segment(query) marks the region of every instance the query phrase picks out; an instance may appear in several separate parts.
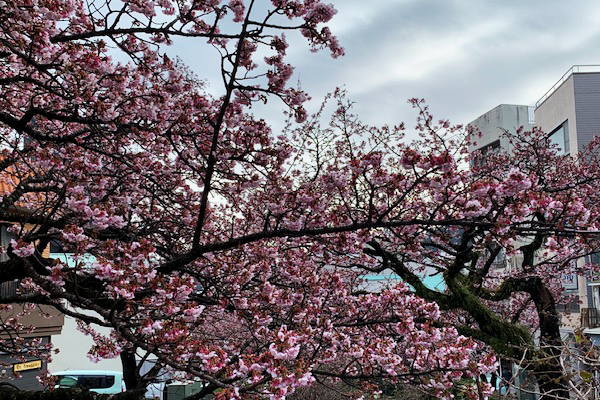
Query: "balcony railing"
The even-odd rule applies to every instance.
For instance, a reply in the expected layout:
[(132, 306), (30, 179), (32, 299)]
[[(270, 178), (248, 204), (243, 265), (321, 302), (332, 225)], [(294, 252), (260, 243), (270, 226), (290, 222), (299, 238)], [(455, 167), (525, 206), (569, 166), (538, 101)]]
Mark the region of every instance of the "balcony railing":
[(600, 310), (593, 308), (581, 308), (581, 324), (582, 328), (595, 328), (600, 327)]

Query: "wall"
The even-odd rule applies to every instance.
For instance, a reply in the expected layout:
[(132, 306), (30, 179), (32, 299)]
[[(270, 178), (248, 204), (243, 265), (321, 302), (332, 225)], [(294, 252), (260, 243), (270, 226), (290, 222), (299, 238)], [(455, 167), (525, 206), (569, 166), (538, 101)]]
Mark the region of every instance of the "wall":
[(571, 155), (577, 154), (577, 122), (575, 106), (574, 80), (572, 74), (568, 79), (564, 82), (541, 104), (535, 110), (535, 125), (539, 127), (545, 132), (550, 133), (567, 119), (568, 124), (570, 151)]
[(500, 139), (500, 147), (507, 151), (511, 151), (511, 147), (506, 139), (500, 137), (505, 130), (515, 132), (519, 127), (523, 126), (525, 130), (529, 130), (533, 127), (529, 122), (529, 107), (525, 105), (502, 104), (483, 114), (469, 124), (479, 129), (482, 133), (482, 137), (476, 140), (477, 144), (470, 150), (475, 150)]
[[(550, 133), (567, 119), (568, 123), (570, 149), (570, 153), (573, 157), (588, 144), (596, 135), (600, 134), (600, 73), (574, 73), (547, 98), (535, 111), (536, 125), (546, 132)], [(592, 307), (592, 300), (586, 278), (580, 275), (578, 279), (579, 295), (582, 307)], [(584, 260), (580, 259), (577, 264), (583, 264)]]
[[(63, 329), (61, 334), (52, 337), (52, 344), (61, 351), (52, 357), (52, 362), (47, 366), (50, 372), (75, 369), (84, 370), (101, 370), (99, 369), (118, 371), (122, 371), (120, 358), (100, 361), (96, 363), (91, 361), (87, 356), (87, 353), (93, 344), (92, 338), (77, 330), (76, 320), (69, 316), (65, 316)], [(51, 253), (49, 257), (59, 259), (69, 265), (74, 265), (75, 260), (68, 254), (60, 253)], [(95, 326), (94, 329), (99, 333), (103, 335), (108, 336), (110, 332), (110, 328)], [(94, 257), (88, 255), (81, 260), (84, 262), (94, 262)], [(85, 312), (90, 315), (94, 315), (94, 312)]]
[(585, 146), (589, 144), (592, 139), (600, 134), (600, 73), (578, 73), (573, 75), (574, 85), (575, 109), (577, 124), (578, 151), (583, 150)]
[[(20, 372), (21, 377), (18, 379), (14, 378), (13, 371), (13, 366), (24, 362), (31, 361), (40, 360), (40, 357), (28, 357), (24, 360), (9, 356), (5, 354), (0, 354), (0, 382), (6, 382), (23, 390), (42, 390), (43, 386), (39, 382), (37, 378), (39, 374), (44, 372), (47, 367), (46, 361), (42, 361), (41, 368), (30, 369)], [(48, 343), (48, 337), (44, 337), (42, 340), (43, 345)]]
[[(122, 371), (120, 358), (105, 360), (95, 363), (87, 357), (87, 353), (93, 344), (93, 340), (88, 336), (77, 330), (77, 326), (74, 318), (65, 315), (64, 327), (61, 334), (52, 337), (52, 342), (55, 347), (60, 349), (59, 353), (52, 356), (52, 361), (48, 366), (49, 371), (52, 372), (77, 369), (82, 370), (105, 370)], [(108, 328), (98, 327), (97, 331), (102, 334), (108, 335), (110, 331)]]
[[(51, 336), (60, 334), (64, 321), (64, 315), (51, 306), (39, 305), (28, 314), (23, 315), (24, 305), (20, 304), (14, 304), (11, 310), (0, 310), (0, 319), (5, 320), (16, 317), (24, 327), (36, 327), (30, 332), (20, 332), (19, 336), (25, 338), (42, 338), (42, 343), (48, 343)], [(23, 390), (42, 390), (43, 386), (37, 380), (38, 375), (46, 371), (47, 365), (46, 361), (41, 361), (41, 368), (33, 368), (20, 372), (21, 378), (14, 379), (13, 371), (14, 365), (29, 361), (41, 360), (41, 357), (29, 357), (21, 359), (4, 354), (0, 354), (0, 382), (6, 382)], [(9, 281), (0, 283), (0, 296), (13, 296), (17, 294), (18, 281)], [(7, 248), (13, 235), (7, 230), (8, 225), (2, 224), (0, 228), (0, 246)], [(10, 335), (5, 331), (0, 334), (0, 339), (9, 339)], [(0, 261), (4, 261), (9, 258), (0, 251)], [(48, 256), (48, 248), (43, 253), (44, 258)]]

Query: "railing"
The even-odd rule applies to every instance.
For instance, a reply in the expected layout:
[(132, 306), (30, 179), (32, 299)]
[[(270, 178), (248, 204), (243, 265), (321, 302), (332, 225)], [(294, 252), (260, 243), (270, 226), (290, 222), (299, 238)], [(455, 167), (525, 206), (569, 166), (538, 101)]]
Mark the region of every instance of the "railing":
[(574, 65), (566, 71), (558, 81), (534, 104), (536, 109), (559, 87), (574, 73), (581, 73), (600, 72), (600, 65), (592, 64), (586, 65)]
[(582, 328), (595, 328), (600, 327), (600, 310), (593, 308), (581, 308), (581, 324)]

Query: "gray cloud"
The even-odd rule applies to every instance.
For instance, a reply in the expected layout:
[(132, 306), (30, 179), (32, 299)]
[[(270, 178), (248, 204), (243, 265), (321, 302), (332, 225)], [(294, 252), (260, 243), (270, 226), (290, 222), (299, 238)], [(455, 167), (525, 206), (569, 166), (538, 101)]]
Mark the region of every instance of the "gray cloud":
[[(503, 1), (422, 1), (377, 2), (361, 2), (363, 8), (369, 8), (369, 17), (353, 26), (342, 26), (341, 40), (348, 52), (344, 60), (332, 61), (322, 57), (298, 57), (295, 61), (304, 86), (315, 95), (341, 84), (346, 84), (364, 118), (374, 123), (393, 122), (413, 119), (414, 114), (405, 102), (408, 97), (425, 97), (437, 115), (465, 123), (500, 103), (534, 103), (562, 74), (571, 64), (600, 62), (600, 9), (595, 2)], [(346, 2), (336, 5), (340, 11), (337, 17), (343, 20)], [(356, 13), (359, 2), (349, 1), (350, 14)]]
[[(592, 0), (565, 2), (541, 0), (518, 1), (426, 0), (341, 0), (335, 2), (338, 12), (332, 26), (346, 49), (347, 56), (333, 61), (326, 52), (311, 53), (301, 37), (291, 37), (290, 60), (296, 67), (296, 78), (316, 101), (337, 86), (345, 85), (357, 105), (357, 110), (364, 120), (377, 124), (414, 121), (414, 113), (406, 103), (409, 97), (425, 97), (436, 116), (464, 124), (500, 103), (514, 103), (533, 104), (571, 65), (600, 63), (600, 7)], [(209, 52), (194, 48), (193, 44), (184, 44), (172, 50), (183, 55), (200, 77), (208, 77), (213, 91), (218, 92), (219, 84)], [(281, 105), (272, 100), (267, 106), (257, 108), (257, 112), (272, 121), (275, 127), (281, 126)]]

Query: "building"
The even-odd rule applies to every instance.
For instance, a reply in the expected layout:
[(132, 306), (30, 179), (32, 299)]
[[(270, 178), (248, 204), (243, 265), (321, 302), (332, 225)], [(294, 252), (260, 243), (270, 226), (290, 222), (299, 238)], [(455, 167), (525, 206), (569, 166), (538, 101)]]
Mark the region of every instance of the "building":
[[(535, 103), (535, 124), (550, 135), (551, 140), (558, 145), (563, 152), (574, 156), (585, 148), (596, 136), (600, 135), (600, 65), (574, 65)], [(581, 326), (587, 328), (586, 333), (591, 334), (593, 341), (600, 341), (600, 288), (600, 281), (591, 277), (580, 276), (571, 278), (571, 285), (564, 288), (579, 296), (579, 304), (563, 314), (563, 324), (566, 331), (573, 328)], [(600, 257), (599, 256), (578, 260), (579, 264), (590, 262), (600, 263)]]
[[(547, 132), (553, 143), (557, 144), (560, 151), (574, 156), (588, 145), (595, 136), (600, 135), (600, 66), (588, 65), (574, 65), (532, 106), (501, 104), (469, 123), (481, 131), (482, 137), (470, 149), (486, 152), (499, 148), (510, 151), (510, 144), (500, 136), (506, 130), (514, 132), (519, 127), (529, 130), (536, 126)], [(600, 285), (600, 281), (591, 280), (586, 277), (564, 274), (563, 285), (567, 293), (572, 295), (575, 300), (570, 304), (562, 306), (563, 330), (567, 333), (580, 326), (593, 329), (598, 328), (597, 332), (587, 330), (591, 333), (600, 335)], [(582, 264), (593, 260), (583, 259), (577, 262)], [(600, 261), (600, 257), (594, 257), (594, 261)]]
[[(23, 310), (23, 305), (14, 304), (12, 310), (0, 310), (0, 318), (3, 322), (12, 317), (17, 318), (18, 322), (24, 326), (34, 328), (29, 332), (21, 332), (19, 336), (26, 339), (40, 339), (43, 344), (51, 343), (51, 338), (61, 333), (64, 322), (64, 315), (52, 307), (43, 305), (38, 305), (35, 310), (23, 316), (18, 316)], [(43, 389), (42, 385), (38, 382), (37, 377), (40, 373), (46, 371), (48, 367), (46, 361), (37, 357), (27, 357), (23, 358), (0, 352), (0, 382), (7, 382), (23, 390), (39, 390)], [(5, 173), (0, 174), (0, 196), (11, 193), (17, 183), (16, 178)], [(0, 220), (0, 247), (7, 249), (13, 236), (9, 229), (11, 223)], [(8, 281), (0, 283), (0, 298), (6, 298), (17, 294), (18, 281)], [(4, 330), (0, 332), (0, 340), (10, 340), (11, 332)], [(15, 208), (9, 210), (8, 214), (26, 213), (27, 210)], [(0, 263), (8, 258), (4, 252), (0, 252)], [(18, 373), (20, 378), (14, 380), (14, 373)], [(48, 257), (48, 250), (42, 255)], [(10, 217), (6, 214), (5, 218)]]
[[(511, 151), (511, 144), (502, 136), (505, 131), (515, 132), (520, 126), (525, 130), (530, 130), (535, 126), (548, 133), (549, 137), (562, 153), (575, 156), (587, 146), (596, 136), (600, 135), (600, 66), (590, 65), (574, 65), (531, 107), (524, 105), (502, 104), (492, 109), (474, 120), (469, 124), (480, 131), (481, 135), (471, 147), (471, 151), (477, 150), (485, 154), (496, 149)], [(573, 301), (560, 307), (562, 323), (561, 330), (566, 338), (576, 329), (583, 327), (594, 343), (600, 343), (600, 279), (566, 273), (562, 278), (562, 283), (567, 295), (571, 295)], [(497, 268), (510, 268), (513, 260), (501, 256), (495, 266)], [(600, 255), (578, 260), (578, 264), (589, 262), (600, 263)]]
[[(535, 126), (548, 133), (552, 142), (556, 144), (561, 152), (574, 156), (585, 148), (596, 136), (600, 135), (600, 65), (574, 65), (532, 106), (522, 105), (502, 104), (481, 115), (469, 124), (481, 131), (481, 136), (471, 147), (471, 151), (479, 150), (484, 154), (497, 149), (511, 151), (511, 145), (502, 136), (505, 131), (515, 132), (520, 126), (525, 130), (530, 130)], [(578, 328), (583, 327), (594, 343), (600, 343), (600, 279), (566, 274), (561, 277), (565, 292), (575, 300), (570, 303), (560, 307), (562, 322), (561, 330), (566, 337)], [(502, 256), (495, 263), (496, 268), (510, 268), (512, 260)], [(600, 253), (596, 256), (576, 261), (580, 264), (588, 262), (600, 263)]]
[[(503, 134), (507, 132), (515, 134), (518, 129), (530, 130), (534, 128), (533, 111), (533, 107), (525, 105), (507, 104), (501, 104), (485, 113), (480, 116), (468, 124), (478, 130), (481, 135), (474, 141), (470, 148), (471, 152), (478, 151), (484, 154), (502, 149), (509, 152), (512, 150), (512, 145)], [(509, 259), (501, 252), (492, 265), (493, 268), (502, 270), (506, 268), (510, 268), (513, 262), (518, 262), (518, 259)]]
[[(512, 146), (504, 135), (505, 132), (516, 133), (518, 129), (532, 130), (533, 126), (533, 108), (527, 105), (501, 104), (483, 114), (468, 124), (478, 130), (480, 134), (479, 138), (474, 138), (470, 151), (479, 151), (482, 155), (499, 150), (512, 151)], [(509, 360), (500, 359), (499, 375), (505, 380), (514, 382), (514, 387), (509, 388), (500, 383), (499, 393), (505, 394), (509, 391), (520, 400), (534, 400), (536, 396), (520, 388), (531, 389), (529, 381), (522, 370)], [(491, 267), (499, 271), (510, 270), (512, 263), (520, 261), (513, 258), (506, 257), (504, 253), (499, 253)]]
[(564, 146), (564, 151), (573, 155), (582, 150), (596, 136), (600, 133), (600, 65), (575, 65), (566, 72), (535, 105), (535, 118), (536, 126), (549, 133), (555, 142)]
[(478, 117), (468, 124), (479, 130), (482, 135), (475, 142), (471, 149), (472, 151), (476, 150), (486, 152), (501, 148), (510, 151), (512, 145), (501, 135), (506, 131), (515, 133), (518, 128), (522, 127), (526, 130), (531, 130), (533, 127), (533, 108), (525, 105), (501, 104)]

